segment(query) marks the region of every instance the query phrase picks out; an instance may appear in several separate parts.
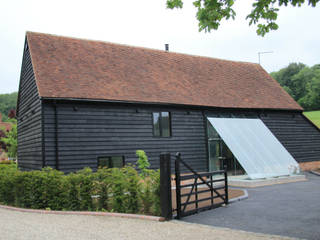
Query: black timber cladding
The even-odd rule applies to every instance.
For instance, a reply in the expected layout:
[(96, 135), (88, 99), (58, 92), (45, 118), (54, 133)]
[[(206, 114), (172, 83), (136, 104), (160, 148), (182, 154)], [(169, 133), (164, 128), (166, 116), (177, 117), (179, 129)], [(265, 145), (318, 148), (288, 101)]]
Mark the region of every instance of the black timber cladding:
[[(169, 152), (174, 154), (178, 151), (182, 153), (186, 161), (192, 166), (199, 171), (203, 171), (207, 169), (207, 156), (205, 130), (203, 116), (201, 111), (191, 111), (182, 109), (174, 108), (127, 106), (102, 104), (60, 103), (56, 103), (57, 126), (55, 120), (55, 105), (49, 102), (44, 104), (44, 120), (45, 124), (44, 129), (45, 153), (46, 163), (52, 167), (56, 166), (56, 152), (58, 142), (58, 152), (59, 166), (60, 170), (67, 172), (78, 170), (86, 166), (97, 169), (97, 158), (103, 156), (124, 156), (126, 163), (136, 164), (137, 158), (134, 152), (139, 149), (146, 151), (152, 168), (159, 168), (159, 156), (161, 152)], [(153, 137), (152, 111), (169, 111), (171, 114), (171, 119), (172, 137)], [(56, 142), (55, 136), (59, 136)]]
[[(207, 149), (205, 119), (201, 110), (193, 110), (182, 108), (130, 105), (126, 106), (112, 104), (84, 103), (74, 102), (53, 104), (49, 102), (44, 104), (44, 120), (46, 159), (48, 165), (55, 168), (57, 164), (56, 160), (58, 157), (60, 169), (66, 172), (74, 171), (87, 166), (96, 169), (98, 156), (124, 156), (127, 163), (135, 163), (137, 159), (135, 155), (135, 150), (142, 149), (146, 151), (153, 168), (159, 168), (159, 153), (168, 151), (173, 154), (181, 152), (188, 163), (199, 171), (207, 170)], [(298, 162), (313, 161), (319, 161), (320, 134), (318, 130), (303, 117), (300, 112), (268, 111), (259, 111), (221, 110), (205, 111), (205, 116), (229, 117), (234, 116), (260, 118)], [(166, 138), (154, 137), (152, 129), (152, 115), (153, 111), (171, 111), (172, 123), (172, 137)], [(55, 116), (55, 106), (57, 111)]]
[(26, 43), (25, 45), (20, 80), (17, 110), (18, 120), (18, 165), (22, 170), (40, 169), (43, 167), (42, 148), (42, 141), (41, 102), (35, 80), (29, 49)]
[(293, 111), (279, 111), (263, 110), (257, 111), (251, 110), (225, 110), (216, 110), (206, 111), (206, 116), (213, 117), (231, 117), (254, 118), (260, 118), (269, 129), (287, 150), (297, 162), (320, 161), (320, 130), (303, 116), (301, 112)]
[(320, 131), (317, 127), (312, 124), (300, 113), (291, 113), (272, 112), (265, 115), (261, 115), (261, 119), (265, 124), (283, 145), (298, 163), (299, 162), (320, 161)]

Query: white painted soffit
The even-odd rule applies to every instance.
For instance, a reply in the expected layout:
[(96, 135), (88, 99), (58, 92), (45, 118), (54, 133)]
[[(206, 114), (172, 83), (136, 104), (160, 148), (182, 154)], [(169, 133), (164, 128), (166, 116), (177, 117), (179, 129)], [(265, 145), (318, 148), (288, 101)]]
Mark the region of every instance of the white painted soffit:
[(265, 125), (260, 119), (227, 118), (208, 118), (209, 121), (216, 130), (241, 165), (247, 173), (251, 179), (265, 178), (278, 176), (289, 175), (296, 169), (298, 169), (299, 165), (291, 155)]

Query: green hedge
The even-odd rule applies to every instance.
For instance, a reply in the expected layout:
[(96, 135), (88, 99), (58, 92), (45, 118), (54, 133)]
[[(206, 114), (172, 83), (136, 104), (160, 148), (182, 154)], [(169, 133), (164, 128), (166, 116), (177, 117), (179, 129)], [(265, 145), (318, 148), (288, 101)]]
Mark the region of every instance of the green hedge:
[(135, 168), (128, 166), (121, 168), (106, 168), (100, 169), (96, 172), (92, 172), (91, 168), (86, 168), (80, 171), (66, 175), (62, 172), (49, 168), (45, 168), (40, 171), (21, 171), (17, 169), (16, 164), (0, 164), (0, 203), (25, 208), (59, 210), (104, 211), (130, 213), (139, 213), (155, 215), (160, 215), (160, 176), (159, 171), (147, 170), (147, 174), (139, 175)]

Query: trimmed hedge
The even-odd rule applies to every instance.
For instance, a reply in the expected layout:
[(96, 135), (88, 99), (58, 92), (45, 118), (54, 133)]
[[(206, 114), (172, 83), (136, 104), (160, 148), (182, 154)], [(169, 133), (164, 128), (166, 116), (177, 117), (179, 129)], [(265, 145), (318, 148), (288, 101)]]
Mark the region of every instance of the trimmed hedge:
[(38, 209), (92, 211), (105, 211), (127, 213), (139, 213), (155, 215), (160, 215), (160, 176), (159, 171), (148, 170), (143, 176), (138, 174), (137, 170), (131, 166), (127, 166), (123, 168), (106, 168), (100, 169), (96, 172), (92, 172), (91, 168), (86, 168), (80, 171), (66, 175), (62, 172), (49, 168), (45, 168), (40, 171), (21, 171), (17, 169), (16, 164), (0, 164), (0, 203), (18, 207)]

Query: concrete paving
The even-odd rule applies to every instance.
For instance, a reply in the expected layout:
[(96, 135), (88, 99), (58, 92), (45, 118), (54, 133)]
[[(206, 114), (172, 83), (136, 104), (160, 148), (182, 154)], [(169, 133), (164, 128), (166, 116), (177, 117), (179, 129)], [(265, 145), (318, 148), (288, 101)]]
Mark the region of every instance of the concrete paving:
[(0, 240), (54, 240), (58, 239), (65, 240), (104, 240), (102, 239), (123, 240), (127, 239), (134, 240), (158, 240), (162, 239), (166, 240), (170, 239), (199, 240), (206, 239), (223, 240), (282, 240), (290, 238), (262, 234), (252, 233), (236, 230), (187, 223), (179, 221), (161, 222), (151, 221), (136, 219), (130, 219), (106, 216), (65, 215), (44, 214), (25, 212), (19, 212), (6, 209), (0, 209)]
[(224, 207), (183, 218), (184, 221), (209, 225), (214, 226), (225, 227), (253, 232), (279, 235), (299, 238), (320, 240), (320, 177), (312, 174), (307, 174), (308, 181), (302, 182), (291, 183), (248, 189), (249, 198), (245, 200), (231, 204), (226, 207)]

